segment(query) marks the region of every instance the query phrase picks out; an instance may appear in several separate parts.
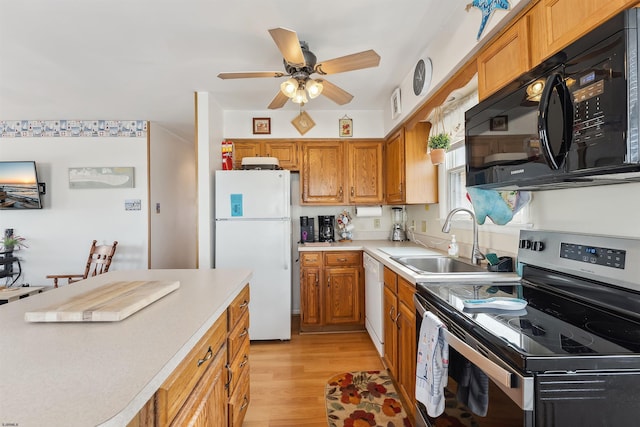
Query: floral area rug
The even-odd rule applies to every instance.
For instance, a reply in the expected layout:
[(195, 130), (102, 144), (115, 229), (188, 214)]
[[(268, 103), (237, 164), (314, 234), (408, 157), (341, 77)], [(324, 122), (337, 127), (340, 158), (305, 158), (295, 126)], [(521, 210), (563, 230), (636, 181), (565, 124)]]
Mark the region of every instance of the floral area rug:
[(398, 394), (395, 389), (389, 373), (385, 371), (362, 371), (345, 373), (337, 375), (328, 380), (325, 392), (328, 423), (329, 427), (410, 427), (411, 423), (406, 412), (403, 408)]

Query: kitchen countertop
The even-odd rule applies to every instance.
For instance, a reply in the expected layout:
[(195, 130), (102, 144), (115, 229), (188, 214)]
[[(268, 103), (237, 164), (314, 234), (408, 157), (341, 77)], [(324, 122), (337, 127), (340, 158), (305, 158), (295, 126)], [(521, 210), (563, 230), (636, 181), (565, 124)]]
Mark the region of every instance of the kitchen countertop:
[[(494, 282), (510, 282), (519, 281), (520, 277), (515, 273), (499, 273), (487, 272), (481, 276), (461, 273), (419, 274), (390, 258), (394, 256), (384, 250), (391, 252), (395, 250), (409, 254), (413, 248), (417, 254), (428, 256), (448, 256), (445, 252), (432, 248), (428, 248), (409, 241), (402, 242), (385, 240), (356, 240), (348, 242), (333, 242), (326, 246), (307, 245), (299, 244), (297, 249), (301, 252), (308, 251), (357, 251), (361, 250), (368, 254), (405, 279), (414, 284), (421, 283), (464, 282), (475, 282), (479, 283)], [(459, 257), (463, 261), (469, 262), (467, 258)]]
[[(153, 395), (199, 340), (225, 310), (251, 278), (250, 269), (203, 269), (199, 270), (160, 270), (114, 271), (0, 306), (0, 425), (27, 427), (37, 427), (49, 425), (80, 426), (122, 426), (127, 424)], [(124, 280), (180, 280), (180, 288), (119, 322), (30, 323), (24, 320), (24, 313), (66, 300), (110, 282)]]

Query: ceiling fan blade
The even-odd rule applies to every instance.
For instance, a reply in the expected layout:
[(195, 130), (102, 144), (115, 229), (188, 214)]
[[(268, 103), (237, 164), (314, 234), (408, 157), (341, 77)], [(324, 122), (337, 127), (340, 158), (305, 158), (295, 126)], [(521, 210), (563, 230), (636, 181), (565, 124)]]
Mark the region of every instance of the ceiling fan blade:
[(271, 102), (268, 107), (270, 109), (277, 109), (283, 107), (289, 98), (281, 92), (279, 90), (278, 92), (274, 98)]
[(322, 79), (318, 79), (318, 81), (322, 82), (323, 89), (321, 94), (325, 96), (333, 101), (339, 105), (343, 105), (349, 103), (353, 99), (353, 95), (352, 95), (339, 87), (327, 81)]
[(222, 79), (231, 79), (250, 78), (273, 77), (283, 77), (285, 74), (281, 72), (223, 72), (218, 74), (218, 77)]
[(322, 75), (339, 73), (349, 71), (379, 66), (380, 57), (373, 49), (365, 51), (321, 62), (315, 66), (315, 71)]
[(289, 64), (296, 67), (302, 67), (306, 64), (297, 34), (295, 31), (279, 27), (279, 28), (270, 29), (269, 32), (285, 60)]

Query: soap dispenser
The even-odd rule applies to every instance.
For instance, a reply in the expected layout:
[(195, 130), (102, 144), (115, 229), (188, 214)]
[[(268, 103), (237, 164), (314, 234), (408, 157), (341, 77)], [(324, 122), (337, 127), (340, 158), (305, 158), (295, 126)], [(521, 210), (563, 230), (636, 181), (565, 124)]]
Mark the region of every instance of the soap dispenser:
[(448, 255), (452, 257), (456, 257), (457, 258), (459, 254), (459, 250), (455, 235), (452, 235), (451, 241), (448, 248)]

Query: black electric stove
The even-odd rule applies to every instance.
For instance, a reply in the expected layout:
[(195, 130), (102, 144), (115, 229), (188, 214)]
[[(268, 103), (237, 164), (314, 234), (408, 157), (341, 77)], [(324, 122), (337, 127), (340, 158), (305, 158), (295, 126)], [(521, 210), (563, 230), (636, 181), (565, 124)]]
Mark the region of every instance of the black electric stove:
[[(522, 230), (520, 236), (518, 263), (522, 280), (511, 283), (418, 283), (415, 299), (418, 331), (425, 312), (430, 311), (444, 323), (450, 358), (462, 359), (478, 368), (491, 380), (487, 417), (476, 417), (479, 427), (494, 425), (496, 417), (508, 419), (507, 425), (530, 427), (544, 427), (566, 425), (603, 426), (636, 425), (640, 415), (640, 317), (640, 239), (635, 239), (568, 233)], [(526, 307), (519, 310), (467, 309), (462, 302), (469, 299), (482, 299), (492, 297), (518, 298), (527, 301)], [(437, 420), (428, 416), (420, 401), (417, 405), (419, 426), (437, 425)], [(457, 383), (458, 379), (449, 369), (449, 384)], [(442, 417), (455, 417), (455, 413), (445, 411)]]
[[(471, 283), (457, 284), (420, 284), (417, 292), (454, 320), (455, 326), (475, 336), (502, 359), (523, 372), (605, 369), (640, 369), (640, 287), (632, 281), (640, 278), (632, 259), (640, 259), (629, 255), (640, 255), (640, 242), (635, 240), (535, 231), (523, 232), (519, 253), (519, 261), (523, 263), (522, 280), (516, 283), (475, 285)], [(527, 300), (527, 306), (521, 310), (464, 309), (463, 301), (469, 299), (481, 299), (490, 297), (512, 297)], [(612, 256), (617, 264), (609, 266)]]

